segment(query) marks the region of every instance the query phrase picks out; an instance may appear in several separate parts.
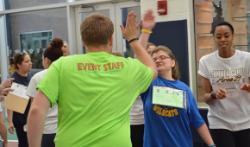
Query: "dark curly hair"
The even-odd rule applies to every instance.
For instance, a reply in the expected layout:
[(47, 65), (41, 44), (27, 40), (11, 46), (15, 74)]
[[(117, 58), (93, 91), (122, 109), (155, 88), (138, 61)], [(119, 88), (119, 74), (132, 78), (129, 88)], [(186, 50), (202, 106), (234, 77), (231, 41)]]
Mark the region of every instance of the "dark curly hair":
[(44, 59), (45, 57), (48, 58), (52, 62), (56, 60), (62, 56), (63, 56), (63, 52), (62, 50), (63, 44), (63, 40), (59, 38), (54, 38), (48, 46), (44, 52)]

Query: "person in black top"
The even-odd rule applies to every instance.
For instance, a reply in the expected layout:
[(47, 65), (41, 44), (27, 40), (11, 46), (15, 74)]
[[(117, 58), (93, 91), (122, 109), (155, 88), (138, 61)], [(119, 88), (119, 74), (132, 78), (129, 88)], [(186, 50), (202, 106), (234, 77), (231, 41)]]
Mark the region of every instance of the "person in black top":
[[(13, 134), (14, 132), (14, 128), (15, 128), (18, 140), (18, 147), (28, 147), (27, 133), (24, 131), (24, 127), (26, 123), (29, 110), (31, 101), (30, 103), (30, 100), (29, 102), (24, 113), (25, 114), (22, 114), (17, 112), (13, 112), (10, 110), (8, 110), (8, 112), (9, 132)], [(16, 71), (13, 73), (12, 78), (14, 78), (13, 82), (24, 85), (24, 86), (28, 86), (30, 80), (32, 76), (30, 73), (31, 67), (32, 69), (32, 63), (29, 54), (25, 53), (27, 52), (23, 52), (21, 53), (17, 53), (14, 57), (14, 63)]]

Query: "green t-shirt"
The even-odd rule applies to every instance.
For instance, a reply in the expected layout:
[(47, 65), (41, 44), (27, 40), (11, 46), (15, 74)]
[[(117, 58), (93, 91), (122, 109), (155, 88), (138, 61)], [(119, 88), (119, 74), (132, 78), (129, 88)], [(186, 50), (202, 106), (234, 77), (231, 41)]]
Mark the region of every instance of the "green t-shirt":
[(153, 78), (153, 71), (144, 65), (136, 59), (119, 57), (105, 52), (95, 52), (82, 55), (76, 55), (67, 57), (63, 57), (53, 63), (48, 70), (47, 74), (41, 82), (38, 87), (48, 98), (52, 105), (58, 102), (58, 130), (56, 135), (55, 142), (57, 147), (130, 147), (131, 145), (130, 139), (129, 116), (129, 112), (132, 105), (138, 95), (146, 90), (150, 84)]

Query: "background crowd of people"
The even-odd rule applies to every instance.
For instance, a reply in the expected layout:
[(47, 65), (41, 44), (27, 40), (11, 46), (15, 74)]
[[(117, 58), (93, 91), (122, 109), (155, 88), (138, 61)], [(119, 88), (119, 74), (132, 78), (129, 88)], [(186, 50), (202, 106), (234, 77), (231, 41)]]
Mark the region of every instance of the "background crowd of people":
[[(147, 10), (141, 21), (141, 28), (137, 27), (136, 17), (135, 13), (130, 12), (127, 17), (126, 25), (121, 27), (121, 31), (135, 53), (135, 58), (125, 58), (117, 54), (112, 54), (114, 25), (110, 19), (100, 14), (94, 14), (87, 17), (82, 23), (80, 29), (83, 43), (87, 51), (86, 54), (68, 56), (69, 52), (66, 42), (59, 38), (54, 38), (45, 50), (42, 57), (44, 70), (32, 75), (30, 71), (32, 67), (30, 56), (27, 52), (17, 53), (13, 59), (14, 71), (10, 79), (3, 81), (0, 87), (0, 100), (3, 101), (5, 96), (10, 92), (12, 82), (28, 86), (27, 94), (30, 98), (24, 114), (8, 110), (8, 129), (10, 133), (16, 132), (18, 139), (18, 147), (52, 147), (56, 146), (97, 147), (107, 146), (112, 147), (164, 147), (168, 146), (175, 147), (193, 147), (192, 127), (194, 128), (208, 147), (244, 147), (250, 144), (250, 106), (250, 57), (250, 53), (235, 49), (233, 45), (234, 29), (230, 23), (224, 21), (214, 25), (211, 31), (214, 37), (215, 51), (205, 56), (200, 59), (198, 72), (202, 80), (202, 86), (205, 91), (204, 100), (208, 105), (208, 113), (209, 129), (199, 112), (196, 101), (189, 86), (180, 80), (178, 62), (171, 49), (165, 46), (152, 44), (148, 41), (155, 25), (155, 20), (152, 10)], [(3, 113), (0, 113), (0, 132), (5, 147), (7, 146), (7, 132), (4, 123)], [(176, 105), (168, 104), (169, 95), (171, 99), (178, 98)]]

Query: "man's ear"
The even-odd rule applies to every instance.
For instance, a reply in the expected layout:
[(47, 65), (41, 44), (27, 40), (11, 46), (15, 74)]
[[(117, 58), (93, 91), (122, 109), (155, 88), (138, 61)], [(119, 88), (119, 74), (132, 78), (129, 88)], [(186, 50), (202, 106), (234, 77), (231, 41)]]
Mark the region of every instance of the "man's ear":
[(108, 45), (112, 47), (113, 45), (113, 34), (108, 40)]

